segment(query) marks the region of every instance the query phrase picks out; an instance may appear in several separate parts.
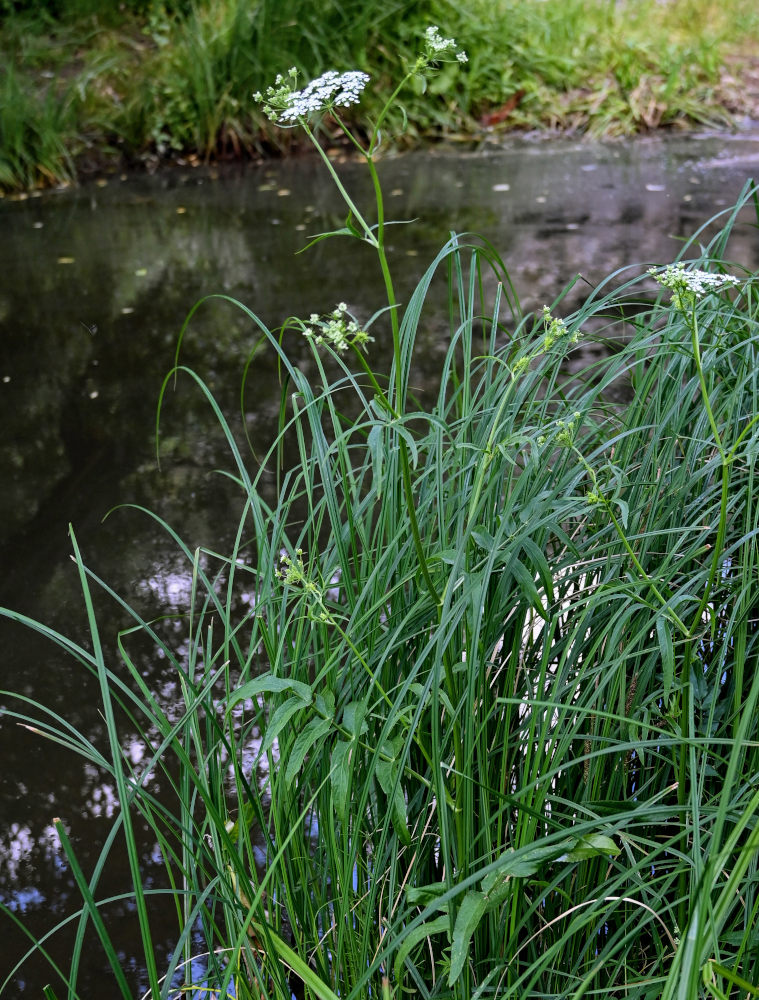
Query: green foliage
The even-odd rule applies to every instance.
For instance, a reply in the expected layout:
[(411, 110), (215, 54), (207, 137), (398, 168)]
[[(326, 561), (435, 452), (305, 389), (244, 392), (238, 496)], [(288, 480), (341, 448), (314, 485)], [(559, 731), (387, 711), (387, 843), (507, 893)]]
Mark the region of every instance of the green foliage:
[[(612, 275), (576, 313), (559, 320), (556, 305), (535, 317), (522, 314), (494, 248), (480, 238), (452, 236), (428, 267), (406, 305), (397, 305), (385, 243), (384, 206), (374, 163), (382, 114), (366, 145), (352, 137), (375, 182), (374, 224), (367, 222), (325, 155), (325, 164), (350, 209), (349, 225), (334, 233), (376, 251), (388, 301), (365, 327), (393, 342), (390, 370), (375, 370), (360, 344), (341, 352), (305, 333), (303, 320), (271, 331), (241, 302), (258, 349), (275, 352), (283, 380), (279, 433), (259, 462), (246, 452), (200, 375), (176, 361), (161, 390), (158, 425), (175, 379), (188, 380), (207, 399), (229, 444), (232, 477), (240, 489), (240, 519), (231, 553), (192, 549), (160, 518), (185, 558), (192, 589), (185, 616), (173, 630), (148, 620), (87, 568), (71, 533), (91, 637), (81, 646), (8, 609), (0, 613), (45, 635), (99, 682), (110, 756), (52, 711), (4, 691), (7, 717), (31, 725), (112, 778), (122, 807), (90, 877), (85, 876), (61, 825), (57, 829), (82, 898), (71, 965), (56, 980), (74, 996), (85, 930), (91, 922), (115, 971), (119, 963), (104, 916), (113, 902), (134, 901), (152, 997), (170, 997), (175, 975), (186, 988), (245, 998), (289, 996), (293, 988), (323, 1000), (414, 993), (424, 998), (629, 996), (649, 1000), (727, 995), (757, 982), (759, 762), (756, 461), (759, 456), (759, 315), (754, 274), (726, 280), (726, 246), (739, 212), (759, 195), (751, 184), (706, 249), (699, 233), (664, 277)], [(440, 288), (445, 293), (448, 344), (435, 397), (423, 408), (412, 395), (416, 337), (433, 322)], [(177, 901), (177, 947), (167, 969), (158, 969), (150, 928), (150, 893), (166, 893)], [(180, 683), (183, 702), (166, 706), (145, 681), (133, 651), (147, 641)], [(138, 822), (152, 829), (166, 866), (165, 888), (142, 885), (135, 832)], [(103, 900), (98, 889), (117, 837), (126, 841), (133, 892)], [(130, 619), (108, 657), (99, 633), (97, 605), (115, 599)], [(570, 378), (567, 356), (593, 339), (615, 349)], [(204, 936), (209, 987), (191, 980), (194, 927)], [(138, 771), (121, 747), (127, 731), (142, 740), (145, 760)], [(408, 71), (434, 80), (435, 66), (421, 58)], [(631, 329), (620, 306), (642, 304)], [(276, 503), (265, 500), (268, 476), (278, 481)], [(303, 342), (310, 352), (308, 365), (292, 361)], [(313, 120), (298, 120), (312, 139)]]
[[(617, 3), (574, 0), (469, 0), (463, 5), (444, 0), (334, 0), (309, 4), (298, 0), (139, 0), (118, 4), (105, 0), (54, 0), (41, 4), (0, 0), (0, 51), (33, 108), (43, 107), (50, 88), (50, 75), (63, 77), (79, 99), (68, 105), (65, 122), (48, 115), (44, 129), (68, 160), (86, 156), (88, 163), (112, 157), (115, 143), (128, 158), (191, 154), (199, 157), (256, 155), (289, 149), (290, 134), (272, 129), (250, 98), (290, 65), (315, 76), (328, 69), (367, 71), (374, 87), (365, 104), (370, 117), (380, 114), (390, 92), (398, 63), (413, 63), (416, 39), (431, 22), (457, 37), (471, 57), (466, 74), (447, 66), (423, 93), (408, 93), (386, 122), (385, 139), (412, 144), (422, 136), (482, 134), (482, 129), (559, 128), (603, 134), (627, 134), (668, 124), (727, 120), (717, 85), (725, 54), (759, 38), (759, 20), (751, 0)], [(32, 129), (0, 181), (7, 189), (42, 182), (46, 171), (31, 176), (23, 165), (39, 157)], [(72, 170), (51, 159), (44, 168), (61, 180)]]
[(74, 168), (69, 148), (72, 139), (73, 121), (70, 101), (66, 98), (61, 102), (50, 88), (45, 95), (30, 93), (25, 81), (21, 79), (10, 64), (0, 75), (0, 188), (27, 187), (74, 178)]

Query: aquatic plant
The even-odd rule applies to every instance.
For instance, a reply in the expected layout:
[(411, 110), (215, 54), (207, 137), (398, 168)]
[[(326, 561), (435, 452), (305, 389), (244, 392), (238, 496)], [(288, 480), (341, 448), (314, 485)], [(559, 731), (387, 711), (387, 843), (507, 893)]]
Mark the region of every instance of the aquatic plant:
[[(421, 51), (370, 128), (354, 135), (332, 90), (317, 109), (289, 73), (274, 84), (277, 112), (290, 108), (346, 202), (345, 226), (312, 239), (348, 238), (377, 258), (387, 299), (360, 323), (342, 303), (327, 317), (291, 318), (275, 332), (240, 302), (260, 349), (276, 352), (282, 383), (279, 434), (259, 460), (252, 458), (199, 375), (181, 363), (183, 339), (193, 336), (190, 313), (160, 395), (158, 424), (175, 380), (188, 379), (209, 402), (226, 437), (241, 501), (235, 544), (227, 555), (190, 547), (160, 518), (186, 559), (192, 589), (180, 635), (148, 620), (88, 569), (72, 530), (72, 545), (91, 633), (81, 646), (10, 610), (1, 613), (45, 635), (99, 682), (109, 744), (107, 754), (52, 710), (5, 692), (7, 713), (112, 776), (121, 806), (92, 871), (85, 874), (61, 818), (54, 823), (82, 900), (70, 966), (57, 969), (47, 996), (79, 996), (78, 969), (85, 942), (98, 938), (121, 996), (133, 996), (109, 927), (109, 908), (128, 899), (141, 931), (149, 996), (319, 997), (557, 997), (714, 998), (757, 991), (759, 689), (756, 616), (757, 558), (756, 460), (759, 452), (756, 277), (725, 263), (729, 233), (758, 191), (750, 184), (714, 239), (699, 232), (672, 266), (611, 275), (575, 313), (559, 317), (562, 296), (537, 316), (523, 315), (495, 249), (479, 236), (451, 235), (404, 304), (396, 300), (377, 157), (387, 113), (414, 77), (433, 81), (443, 55), (460, 66), (455, 44), (439, 49), (425, 34)], [(448, 342), (435, 399), (424, 407), (412, 393), (415, 345), (444, 287)], [(327, 110), (372, 176), (375, 203), (361, 209), (319, 143), (313, 115)], [(183, 703), (167, 707), (143, 679), (133, 649), (147, 640), (180, 682)], [(151, 904), (163, 896), (176, 901), (177, 945), (167, 967), (159, 967), (151, 929)], [(165, 862), (165, 887), (144, 884), (135, 830), (146, 823)], [(102, 898), (100, 883), (119, 842), (124, 842), (133, 886), (116, 899)], [(97, 598), (117, 600), (131, 621), (108, 652), (98, 629)], [(615, 350), (570, 378), (566, 357), (592, 338), (612, 343)], [(374, 366), (372, 338), (393, 343), (389, 371)], [(122, 749), (126, 731), (145, 747), (139, 769)], [(292, 337), (311, 351), (311, 375), (293, 362)], [(278, 482), (276, 504), (265, 501), (264, 479), (273, 472)], [(633, 323), (619, 307), (641, 302)], [(29, 951), (45, 956), (45, 939)]]

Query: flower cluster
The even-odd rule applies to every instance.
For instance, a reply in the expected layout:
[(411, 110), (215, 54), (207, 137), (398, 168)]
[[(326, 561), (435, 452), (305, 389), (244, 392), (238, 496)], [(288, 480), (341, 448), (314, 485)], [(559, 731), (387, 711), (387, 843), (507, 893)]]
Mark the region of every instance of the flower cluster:
[(456, 41), (452, 38), (444, 38), (440, 36), (440, 29), (433, 25), (426, 29), (424, 37), (425, 50), (423, 55), (426, 63), (436, 62), (445, 60), (449, 56), (454, 56), (459, 63), (466, 63), (468, 59), (466, 52), (462, 50), (456, 51)]
[[(558, 419), (556, 422), (556, 428), (555, 441), (561, 446), (567, 448), (573, 448), (576, 436), (583, 419), (583, 414), (579, 411), (574, 411), (569, 420)], [(540, 435), (537, 439), (537, 443), (540, 447), (547, 443), (548, 439), (547, 435)]]
[(374, 339), (370, 336), (366, 330), (361, 329), (354, 317), (349, 313), (346, 303), (340, 302), (330, 315), (324, 318), (314, 313), (309, 318), (310, 326), (305, 326), (303, 332), (305, 337), (311, 340), (318, 346), (327, 344), (339, 353), (343, 353), (350, 347), (358, 347), (366, 350), (367, 344)]
[(295, 552), (294, 560), (284, 549), (280, 556), (280, 566), (274, 569), (274, 576), (287, 586), (295, 590), (300, 590), (307, 601), (310, 616), (322, 622), (330, 624), (334, 623), (334, 619), (324, 604), (324, 591), (312, 580), (307, 576), (303, 558), (303, 550), (299, 547)]
[(369, 79), (368, 74), (358, 71), (350, 71), (341, 73), (331, 70), (309, 83), (301, 90), (296, 89), (298, 70), (293, 66), (285, 76), (278, 74), (274, 86), (268, 87), (264, 94), (257, 92), (253, 95), (254, 99), (262, 104), (265, 113), (270, 120), (284, 126), (292, 126), (316, 113), (330, 111), (337, 107), (346, 107), (358, 103), (361, 94)]
[(568, 336), (568, 343), (572, 345), (576, 344), (580, 338), (580, 331), (577, 330), (570, 334), (566, 323), (563, 319), (553, 317), (548, 306), (544, 305), (542, 315), (545, 329), (543, 351), (548, 352), (556, 342)]
[(700, 270), (686, 271), (683, 262), (667, 266), (663, 272), (657, 272), (656, 268), (649, 268), (649, 273), (655, 277), (658, 283), (672, 291), (672, 304), (679, 310), (684, 310), (692, 307), (696, 301), (710, 293), (726, 287), (734, 287), (740, 283), (738, 278), (732, 275), (724, 274), (714, 274)]

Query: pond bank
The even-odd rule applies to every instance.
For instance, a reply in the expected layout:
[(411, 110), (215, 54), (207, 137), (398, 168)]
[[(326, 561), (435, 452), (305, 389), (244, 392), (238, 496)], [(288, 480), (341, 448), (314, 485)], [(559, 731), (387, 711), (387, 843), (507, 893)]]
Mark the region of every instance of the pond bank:
[[(289, 0), (252, 5), (243, 0), (185, 3), (180, 0), (136, 0), (116, 6), (99, 0), (57, 0), (29, 9), (24, 0), (1, 3), (0, 7), (0, 191), (28, 190), (136, 167), (153, 170), (169, 161), (204, 162), (288, 155), (299, 150), (290, 130), (273, 129), (250, 96), (293, 64), (301, 70), (301, 82), (331, 67), (360, 69), (372, 76), (360, 108), (361, 121), (376, 115), (398, 79), (399, 68), (413, 63), (426, 25), (437, 23), (470, 54), (466, 67), (445, 65), (429, 91), (404, 93), (405, 114), (386, 121), (386, 143), (401, 149), (446, 138), (474, 142), (514, 131), (611, 137), (708, 125), (734, 126), (746, 117), (759, 117), (759, 73), (755, 54), (759, 31), (759, 12), (746, 0), (665, 3), (649, 0), (627, 3), (524, 2), (469, 0), (454, 10), (438, 0), (306, 5)], [(336, 138), (326, 122), (321, 135), (328, 145)]]

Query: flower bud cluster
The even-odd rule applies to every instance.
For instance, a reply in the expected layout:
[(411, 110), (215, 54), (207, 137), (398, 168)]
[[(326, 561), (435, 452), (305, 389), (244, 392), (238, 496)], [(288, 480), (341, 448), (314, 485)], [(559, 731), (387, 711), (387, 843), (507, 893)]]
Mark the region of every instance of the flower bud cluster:
[(287, 552), (283, 550), (280, 556), (280, 566), (274, 569), (274, 576), (288, 586), (297, 589), (301, 589), (307, 594), (321, 598), (321, 592), (315, 583), (307, 577), (303, 559), (303, 550), (299, 547), (295, 553), (295, 559), (289, 556)]
[(313, 341), (314, 345), (321, 346), (327, 344), (339, 353), (344, 353), (350, 347), (357, 347), (366, 350), (368, 343), (373, 340), (366, 330), (361, 329), (354, 317), (349, 313), (346, 303), (340, 302), (330, 315), (324, 318), (314, 313), (309, 318), (310, 326), (306, 326), (303, 331), (305, 337)]
[(284, 126), (292, 126), (314, 114), (333, 110), (337, 107), (346, 107), (358, 103), (361, 93), (369, 80), (369, 75), (359, 71), (349, 71), (342, 73), (330, 70), (308, 84), (301, 90), (296, 89), (298, 70), (292, 66), (286, 77), (280, 74), (276, 77), (275, 85), (267, 88), (264, 94), (257, 92), (252, 97), (263, 105), (264, 112), (271, 121)]
[(580, 331), (577, 330), (570, 334), (567, 326), (563, 319), (553, 317), (548, 306), (544, 304), (543, 311), (543, 319), (545, 331), (544, 338), (544, 351), (548, 352), (556, 342), (568, 336), (568, 343), (572, 345), (577, 344), (580, 339)]

